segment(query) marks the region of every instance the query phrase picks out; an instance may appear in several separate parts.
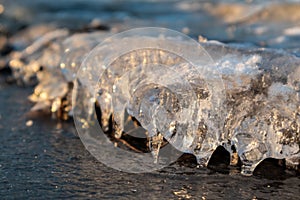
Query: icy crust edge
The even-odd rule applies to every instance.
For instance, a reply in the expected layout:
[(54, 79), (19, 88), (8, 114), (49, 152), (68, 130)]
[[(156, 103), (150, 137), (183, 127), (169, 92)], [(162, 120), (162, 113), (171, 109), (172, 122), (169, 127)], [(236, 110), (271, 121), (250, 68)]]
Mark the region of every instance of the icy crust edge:
[[(299, 169), (300, 156), (299, 152), (300, 140), (300, 66), (300, 59), (283, 51), (272, 50), (268, 49), (250, 49), (243, 47), (234, 48), (220, 43), (208, 43), (201, 43), (217, 62), (221, 64), (221, 69), (224, 82), (226, 86), (228, 115), (224, 126), (222, 139), (229, 140), (222, 145), (231, 153), (231, 158), (235, 158), (232, 149), (233, 146), (242, 162), (242, 174), (247, 175), (251, 175), (258, 164), (266, 158), (285, 159), (287, 168)], [(238, 75), (241, 70), (240, 62), (232, 67), (236, 67), (237, 73), (230, 73), (226, 66), (226, 57), (237, 60), (245, 60), (243, 68), (244, 71)], [(237, 163), (232, 160), (231, 163)], [(246, 84), (239, 84), (242, 82)], [(231, 86), (235, 83), (234, 87)]]
[[(222, 75), (227, 86), (226, 93), (226, 103), (228, 110), (228, 114), (222, 135), (222, 142), (225, 148), (235, 157), (231, 147), (233, 144), (244, 164), (242, 173), (247, 174), (251, 174), (257, 165), (264, 159), (269, 157), (282, 159), (285, 158), (288, 166), (297, 168), (299, 164), (299, 114), (300, 110), (299, 95), (299, 76), (300, 72), (299, 68), (300, 64), (299, 58), (282, 51), (259, 49), (238, 48), (227, 45), (207, 42), (202, 44), (212, 57), (219, 63), (219, 67), (241, 63), (246, 66), (251, 66), (245, 71), (241, 70), (239, 75), (243, 78), (238, 79), (237, 84), (232, 84), (236, 80), (229, 76), (235, 69), (225, 70)], [(18, 63), (18, 58), (13, 58), (12, 66), (14, 63), (19, 70), (27, 71), (32, 75), (37, 73), (39, 84), (36, 88), (37, 91), (29, 98), (37, 103), (33, 110), (44, 109), (50, 109), (54, 114), (61, 112), (61, 107), (68, 107), (67, 112), (71, 112), (70, 106), (70, 101), (62, 101), (69, 95), (71, 88), (67, 85), (73, 79), (65, 76), (64, 69), (72, 68), (72, 61), (76, 59), (71, 54), (66, 56), (71, 62), (65, 66), (57, 63), (47, 62), (48, 58), (56, 48), (55, 44), (62, 44), (61, 40), (65, 37), (65, 32), (59, 39), (52, 41), (53, 45), (40, 45), (42, 50), (22, 57), (22, 63)], [(39, 66), (43, 66), (46, 70), (39, 72), (35, 69)], [(63, 58), (62, 53), (55, 56), (59, 60)], [(30, 61), (32, 57), (37, 57), (36, 62), (32, 63)], [(263, 127), (266, 131), (258, 131)], [(72, 49), (72, 44), (67, 48)], [(95, 44), (99, 42), (101, 40), (96, 40)], [(240, 114), (239, 110), (243, 110)], [(51, 81), (52, 84), (47, 83)]]

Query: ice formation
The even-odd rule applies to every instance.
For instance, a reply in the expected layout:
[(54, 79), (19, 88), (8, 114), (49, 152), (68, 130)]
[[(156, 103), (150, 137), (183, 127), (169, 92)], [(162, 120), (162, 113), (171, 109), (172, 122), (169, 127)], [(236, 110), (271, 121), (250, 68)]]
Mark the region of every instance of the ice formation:
[[(292, 59), (288, 63), (284, 63), (284, 58), (262, 57), (269, 52), (240, 52), (232, 53), (219, 51), (220, 55), (212, 54), (216, 62), (197, 44), (195, 49), (193, 42), (177, 37), (166, 31), (165, 36), (151, 36), (152, 29), (141, 30), (145, 35), (132, 37), (126, 34), (114, 37), (95, 48), (83, 63), (82, 69), (78, 72), (78, 78), (91, 93), (96, 93), (95, 98), (103, 111), (101, 121), (106, 130), (112, 115), (115, 137), (121, 137), (124, 132), (125, 112), (135, 118), (147, 132), (148, 137), (156, 137), (161, 134), (167, 141), (181, 151), (194, 154), (200, 164), (207, 165), (209, 159), (214, 151), (219, 145), (223, 145), (231, 154), (237, 153), (243, 164), (242, 173), (246, 175), (251, 174), (259, 163), (266, 158), (286, 159), (287, 163), (295, 166), (299, 165), (299, 130), (300, 126), (299, 73), (299, 58), (287, 55), (283, 55)], [(223, 49), (224, 45), (211, 45), (213, 47)], [(157, 154), (160, 149), (153, 149)], [(130, 44), (130, 48), (126, 48), (126, 44)], [(118, 40), (117, 45), (113, 40)]]
[[(149, 139), (149, 146), (156, 159), (159, 155), (159, 150), (164, 139), (180, 151), (194, 154), (201, 165), (206, 165), (215, 149), (219, 146), (224, 146), (232, 155), (237, 153), (242, 162), (242, 174), (250, 175), (258, 164), (266, 158), (286, 159), (288, 165), (295, 168), (299, 165), (300, 127), (300, 59), (293, 55), (280, 51), (230, 46), (220, 43), (208, 42), (202, 43), (203, 49), (199, 44), (184, 37), (180, 37), (172, 32), (167, 32), (157, 35), (149, 29), (141, 34), (133, 37), (129, 35), (115, 36), (114, 40), (120, 40), (116, 43), (108, 40), (89, 53), (91, 49), (109, 35), (102, 32), (90, 34), (78, 34), (68, 37), (70, 33), (63, 30), (58, 30), (43, 40), (52, 41), (51, 45), (45, 47), (45, 42), (38, 41), (12, 59), (11, 66), (16, 77), (21, 78), (23, 82), (30, 81), (30, 77), (36, 74), (39, 81), (34, 93), (30, 99), (38, 104), (32, 109), (38, 109), (50, 107), (53, 113), (61, 112), (61, 107), (65, 108), (65, 112), (70, 112), (70, 84), (74, 79), (80, 63), (85, 58), (77, 80), (87, 92), (86, 96), (77, 97), (75, 103), (82, 109), (88, 108), (87, 114), (80, 125), (88, 130), (89, 116), (96, 114), (93, 110), (95, 102), (101, 109), (101, 118), (100, 123), (104, 132), (113, 126), (114, 137), (119, 138), (125, 131), (126, 116), (130, 115), (146, 130), (146, 134)], [(36, 63), (19, 64), (25, 57), (27, 61), (32, 60)], [(38, 70), (41, 66), (45, 67), (42, 71)], [(34, 51), (36, 48), (44, 51)]]

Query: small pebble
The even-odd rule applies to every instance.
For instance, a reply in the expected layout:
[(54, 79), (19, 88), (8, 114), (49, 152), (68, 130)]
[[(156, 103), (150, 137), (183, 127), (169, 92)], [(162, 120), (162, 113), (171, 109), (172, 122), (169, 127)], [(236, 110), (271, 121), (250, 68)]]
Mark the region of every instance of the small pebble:
[(33, 121), (32, 120), (29, 120), (26, 122), (26, 126), (29, 127), (33, 125)]

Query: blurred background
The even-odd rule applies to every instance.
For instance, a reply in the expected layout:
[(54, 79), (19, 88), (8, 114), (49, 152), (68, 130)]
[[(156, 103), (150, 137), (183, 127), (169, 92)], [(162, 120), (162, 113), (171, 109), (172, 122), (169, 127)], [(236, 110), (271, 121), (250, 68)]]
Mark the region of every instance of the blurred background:
[(11, 1), (0, 0), (1, 25), (0, 30), (2, 35), (11, 35), (30, 26), (41, 24), (45, 26), (64, 27), (75, 31), (81, 29), (89, 27), (114, 29), (118, 31), (135, 27), (148, 26), (159, 26), (181, 31), (195, 38), (201, 35), (211, 40), (217, 40), (225, 42), (248, 43), (254, 45), (279, 48), (295, 48), (299, 47), (300, 24), (300, 8), (299, 1), (295, 0), (268, 0), (264, 1), (254, 0), (229, 0), (225, 1), (217, 0), (206, 1), (202, 0), (166, 0), (158, 1), (148, 0), (142, 1), (130, 0), (126, 1), (116, 0), (90, 0), (86, 1), (82, 0), (61, 0), (58, 2), (42, 0), (17, 0)]

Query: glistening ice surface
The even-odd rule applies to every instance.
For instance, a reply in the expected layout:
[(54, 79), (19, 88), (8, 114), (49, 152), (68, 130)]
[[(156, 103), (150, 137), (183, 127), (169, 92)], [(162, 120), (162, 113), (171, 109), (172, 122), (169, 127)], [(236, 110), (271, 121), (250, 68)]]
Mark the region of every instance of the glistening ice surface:
[[(246, 175), (251, 174), (257, 165), (266, 158), (286, 159), (289, 166), (298, 167), (299, 161), (299, 59), (294, 56), (287, 55), (280, 59), (273, 60), (268, 57), (268, 52), (236, 52), (224, 51), (225, 47), (220, 44), (206, 43), (208, 50), (214, 46), (221, 50), (214, 62), (204, 50), (197, 58), (201, 63), (190, 63), (178, 54), (187, 51), (193, 56), (193, 42), (189, 43), (177, 38), (176, 43), (183, 48), (178, 53), (168, 42), (174, 40), (167, 32), (160, 38), (147, 37), (138, 35), (154, 31), (151, 29), (143, 29), (139, 31), (132, 31), (134, 36), (117, 36), (100, 45), (93, 50), (83, 63), (82, 68), (78, 73), (79, 81), (92, 93), (97, 93), (95, 98), (92, 94), (92, 99), (96, 99), (103, 111), (101, 121), (106, 130), (112, 115), (115, 137), (120, 138), (124, 132), (125, 112), (135, 118), (147, 132), (146, 136), (151, 138), (160, 134), (178, 149), (184, 152), (194, 154), (201, 165), (206, 165), (213, 152), (219, 145), (223, 145), (231, 154), (237, 153), (243, 164), (242, 173)], [(128, 52), (120, 47), (115, 49), (113, 41), (117, 39), (120, 44), (128, 42), (135, 48), (135, 44), (146, 44), (145, 48)], [(112, 50), (121, 52), (123, 56), (113, 55), (105, 61), (101, 61), (105, 54), (112, 54)], [(284, 62), (284, 59), (289, 59), (289, 64), (283, 69), (278, 66), (279, 62)], [(151, 149), (158, 154), (159, 149)], [(87, 97), (86, 102), (92, 101)], [(149, 48), (147, 43), (152, 44)], [(269, 59), (267, 64), (265, 59)]]

